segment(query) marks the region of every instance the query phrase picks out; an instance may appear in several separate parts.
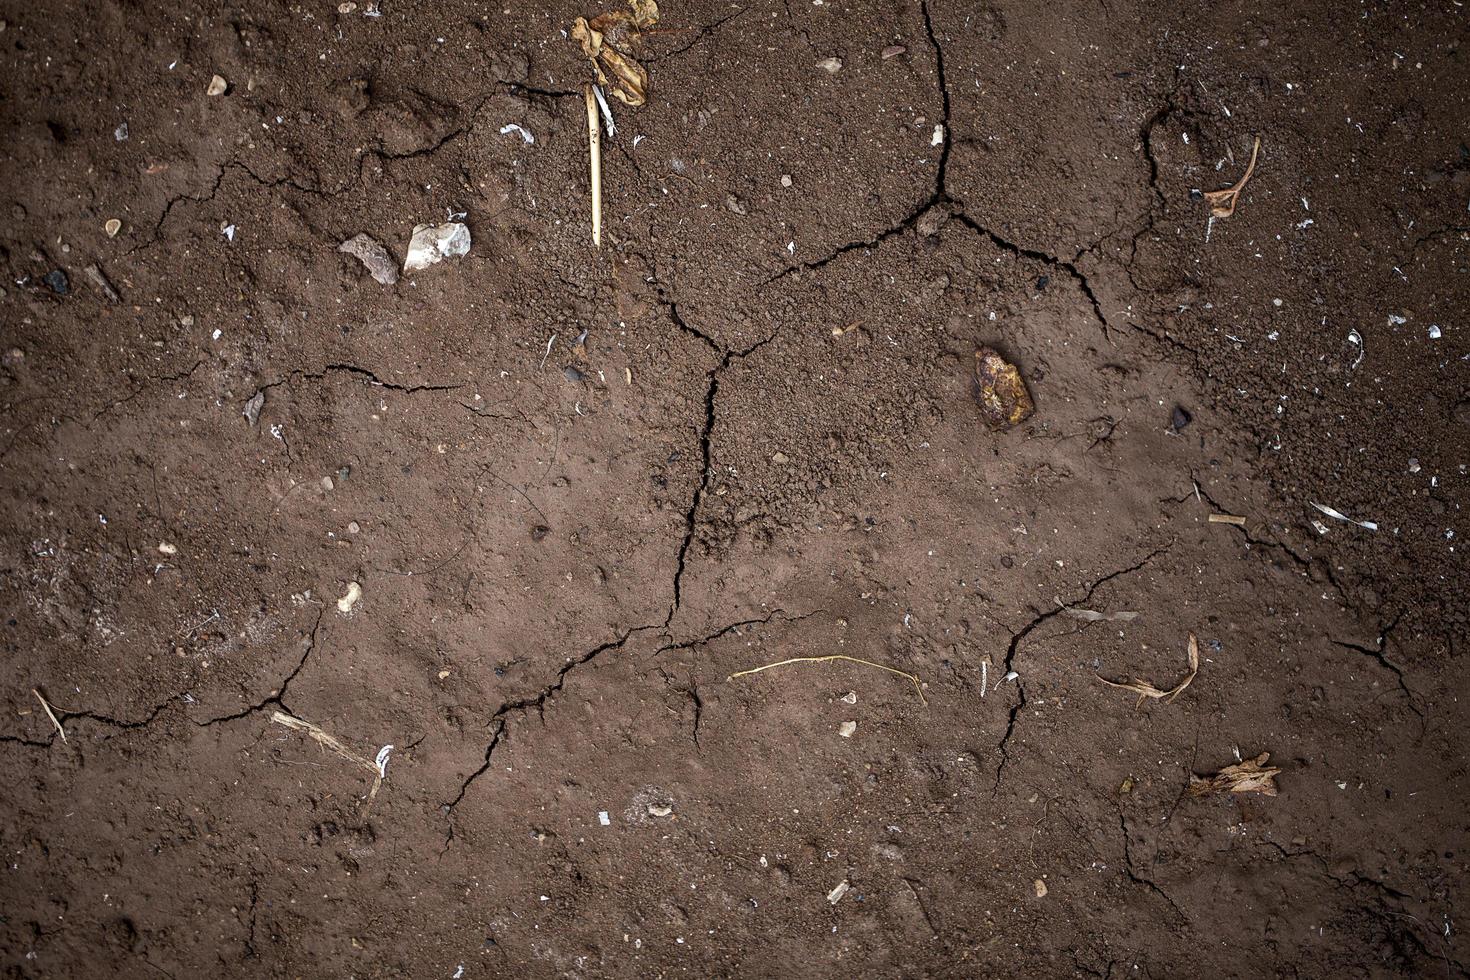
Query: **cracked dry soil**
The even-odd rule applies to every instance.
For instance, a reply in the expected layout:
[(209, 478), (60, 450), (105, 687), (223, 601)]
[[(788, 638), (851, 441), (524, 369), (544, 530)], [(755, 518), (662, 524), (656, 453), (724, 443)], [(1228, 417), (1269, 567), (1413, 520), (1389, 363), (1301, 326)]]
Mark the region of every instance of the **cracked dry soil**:
[[(588, 244), (583, 59), (561, 32), (584, 7), (383, 3), (289, 6), (5, 5), (0, 406), (5, 702), (0, 954), (6, 976), (1463, 976), (1466, 880), (1463, 513), (1470, 418), (1470, 171), (1461, 9), (1455, 5), (879, 3), (668, 4), (644, 51), (654, 90), (605, 143), (604, 249)], [(473, 229), (470, 255), (380, 287), (336, 243), (364, 231), (401, 255), (412, 225), (457, 212)], [(976, 346), (997, 347), (1022, 367), (1038, 412), (1004, 435), (980, 425), (968, 374)], [(1266, 751), (1283, 770), (1278, 797), (1188, 798), (1188, 778)], [(1201, 638), (1200, 673), (1176, 702), (1136, 705), (1096, 676), (1176, 682), (1190, 631)], [(385, 783), (369, 806), (370, 774), (270, 719), (279, 710), (311, 721), (366, 759), (392, 743)], [(1197, 194), (1233, 183), (1258, 134), (1263, 156), (1234, 216), (1210, 226)], [(912, 672), (925, 687), (851, 662), (795, 664), (728, 680), (761, 663), (837, 653)], [(1376, 532), (1321, 517), (1312, 500), (1379, 525)], [(121, 298), (93, 289), (95, 263)]]

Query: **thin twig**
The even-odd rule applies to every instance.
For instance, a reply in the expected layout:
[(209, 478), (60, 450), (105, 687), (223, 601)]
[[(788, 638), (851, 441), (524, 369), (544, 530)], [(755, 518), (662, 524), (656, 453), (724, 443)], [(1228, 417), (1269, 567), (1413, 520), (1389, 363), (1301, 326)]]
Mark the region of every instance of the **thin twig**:
[(924, 696), (920, 680), (916, 675), (902, 671), (892, 667), (862, 659), (845, 655), (826, 655), (826, 656), (790, 658), (758, 667), (733, 673), (727, 677), (727, 682), (739, 677), (755, 674), (776, 667), (797, 663), (815, 663), (839, 660), (843, 660), (869, 666), (909, 679), (913, 684), (922, 704), (927, 705), (927, 701)]
[(596, 99), (592, 84), (583, 84), (588, 118), (589, 151), (591, 186), (592, 235), (595, 246), (600, 247), (601, 221), (601, 203), (600, 126)]
[(32, 692), (38, 700), (46, 714), (55, 726), (63, 742), (67, 741), (66, 734), (61, 723), (53, 712), (51, 707), (40, 693), (38, 689), (33, 688)]

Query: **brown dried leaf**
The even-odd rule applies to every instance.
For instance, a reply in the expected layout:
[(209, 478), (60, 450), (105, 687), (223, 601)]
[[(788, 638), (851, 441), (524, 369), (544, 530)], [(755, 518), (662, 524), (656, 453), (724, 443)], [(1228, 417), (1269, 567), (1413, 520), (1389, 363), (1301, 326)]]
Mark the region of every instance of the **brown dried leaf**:
[(571, 37), (580, 43), (584, 54), (593, 63), (599, 84), (607, 87), (616, 98), (634, 108), (646, 103), (648, 84), (648, 72), (633, 58), (633, 49), (639, 41), (640, 32), (657, 24), (659, 12), (655, 0), (629, 0), (633, 12), (615, 11), (603, 13), (589, 21), (582, 17), (576, 18), (570, 31)]
[(1225, 768), (1205, 779), (1191, 774), (1189, 788), (1190, 795), (1201, 796), (1216, 792), (1244, 793), (1257, 792), (1267, 796), (1277, 796), (1277, 789), (1273, 779), (1283, 771), (1277, 767), (1270, 767), (1266, 765), (1270, 757), (1270, 753), (1262, 753), (1256, 757)]
[(1016, 367), (1006, 361), (996, 351), (983, 346), (976, 353), (975, 375), (978, 386), (978, 401), (982, 416), (988, 426), (996, 431), (1016, 426), (1034, 412), (1034, 404)]
[(1114, 682), (1098, 675), (1098, 679), (1109, 686), (1128, 690), (1140, 695), (1135, 709), (1141, 707), (1145, 699), (1160, 699), (1167, 703), (1171, 702), (1190, 685), (1198, 672), (1199, 656), (1196, 636), (1191, 632), (1188, 637), (1189, 673), (1173, 688), (1166, 691), (1158, 688), (1148, 681), (1136, 678), (1128, 682)]

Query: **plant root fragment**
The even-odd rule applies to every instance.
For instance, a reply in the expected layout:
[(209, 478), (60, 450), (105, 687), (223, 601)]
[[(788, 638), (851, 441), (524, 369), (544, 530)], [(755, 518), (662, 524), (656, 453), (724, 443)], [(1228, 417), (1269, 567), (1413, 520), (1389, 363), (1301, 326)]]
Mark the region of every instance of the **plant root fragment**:
[(927, 705), (920, 680), (916, 675), (902, 671), (892, 667), (862, 659), (845, 655), (828, 655), (813, 657), (799, 657), (787, 659), (731, 674), (727, 678), (727, 682), (740, 677), (755, 674), (776, 667), (797, 663), (816, 663), (842, 660), (873, 667), (906, 678), (911, 681), (922, 705)]

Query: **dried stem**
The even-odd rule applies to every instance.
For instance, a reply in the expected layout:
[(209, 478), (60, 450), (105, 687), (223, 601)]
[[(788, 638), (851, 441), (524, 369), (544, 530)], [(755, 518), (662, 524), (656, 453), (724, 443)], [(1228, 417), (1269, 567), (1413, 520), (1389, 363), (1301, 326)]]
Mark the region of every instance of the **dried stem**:
[(790, 658), (758, 667), (733, 673), (727, 677), (727, 681), (740, 677), (755, 674), (776, 667), (797, 663), (817, 663), (830, 661), (843, 660), (872, 667), (909, 679), (913, 684), (922, 704), (927, 705), (919, 678), (915, 675), (881, 664), (845, 655), (826, 655), (828, 656)]
[(1230, 217), (1234, 211), (1239, 197), (1253, 173), (1261, 143), (1260, 137), (1256, 136), (1254, 142), (1252, 153), (1246, 170), (1240, 180), (1228, 188), (1211, 192), (1207, 192), (1203, 195), (1210, 205), (1212, 217), (1223, 218)]
[(44, 697), (40, 694), (39, 690), (33, 688), (32, 692), (41, 704), (45, 713), (56, 728), (63, 742), (67, 741), (66, 733), (61, 723)]
[(601, 185), (600, 144), (600, 125), (595, 95), (591, 84), (584, 84), (584, 91), (588, 121), (590, 174), (591, 184), (592, 237), (595, 245), (600, 248), (602, 199)]

